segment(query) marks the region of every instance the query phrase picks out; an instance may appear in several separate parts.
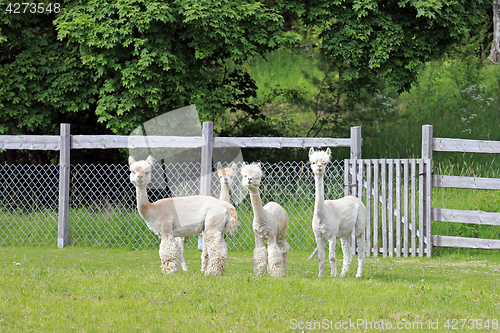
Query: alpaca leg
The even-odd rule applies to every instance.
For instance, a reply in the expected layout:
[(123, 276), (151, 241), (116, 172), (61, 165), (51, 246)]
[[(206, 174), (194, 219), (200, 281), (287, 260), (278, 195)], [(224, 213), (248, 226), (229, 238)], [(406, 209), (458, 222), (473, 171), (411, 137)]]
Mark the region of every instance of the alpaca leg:
[[(202, 272), (206, 272), (208, 262), (208, 258), (207, 243), (204, 241), (203, 241), (202, 245), (201, 262), (201, 270)], [(203, 240), (204, 240), (204, 233), (205, 235), (204, 231), (202, 234)]]
[(287, 259), (290, 246), (289, 245), (286, 241), (285, 239), (282, 243), (277, 245), (279, 245), (283, 260), (283, 275), (286, 275), (287, 267)]
[(341, 273), (341, 277), (345, 277), (349, 269), (352, 259), (351, 249), (350, 244), (350, 239), (351, 235), (349, 235), (341, 239), (342, 248), (343, 256), (343, 265)]
[(271, 240), (269, 244), (268, 249), (268, 270), (271, 276), (276, 277), (284, 277), (284, 270), (283, 255), (281, 250), (275, 240)]
[(207, 243), (208, 264), (205, 272), (205, 276), (211, 274), (215, 276), (221, 276), (224, 274), (226, 266), (228, 253), (227, 250), (227, 245), (224, 239), (223, 233), (219, 231), (208, 231), (205, 235), (204, 240), (204, 244)]
[(257, 276), (261, 276), (265, 274), (268, 264), (268, 253), (266, 248), (264, 244), (263, 238), (257, 233), (254, 234), (255, 240), (255, 247), (253, 253), (253, 271)]
[(337, 275), (337, 271), (336, 252), (336, 237), (333, 237), (333, 238), (329, 240), (329, 257), (331, 272), (331, 277), (336, 277)]
[(267, 263), (267, 259), (268, 255), (266, 247), (262, 245), (261, 247), (256, 247), (253, 252), (253, 268), (254, 272), (257, 276), (261, 276), (265, 274), (266, 273)]
[(165, 238), (162, 238), (160, 245), (159, 253), (162, 264), (161, 265), (162, 273), (169, 274), (176, 273), (180, 272), (181, 260), (182, 252), (179, 244), (174, 237), (169, 237)]
[(323, 276), (325, 257), (325, 244), (324, 240), (323, 240), (318, 237), (316, 237), (316, 240), (318, 252), (318, 268), (319, 266), (318, 278), (322, 277)]
[(358, 267), (356, 275), (356, 279), (357, 278), (361, 277), (362, 273), (363, 266), (366, 253), (366, 244), (365, 233), (363, 229), (363, 232), (357, 236), (358, 250)]
[(314, 250), (308, 258), (308, 260), (309, 260), (313, 259), (316, 254), (318, 253), (318, 249), (316, 247)]
[(184, 251), (185, 243), (188, 237), (176, 237), (176, 241), (178, 241), (181, 251), (181, 264), (182, 268), (184, 271), (188, 271), (188, 269), (185, 257)]

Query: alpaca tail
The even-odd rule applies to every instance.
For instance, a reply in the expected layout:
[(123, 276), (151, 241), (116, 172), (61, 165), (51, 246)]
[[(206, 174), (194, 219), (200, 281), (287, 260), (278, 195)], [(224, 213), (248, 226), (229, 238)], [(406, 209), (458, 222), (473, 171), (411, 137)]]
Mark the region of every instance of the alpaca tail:
[(234, 206), (231, 204), (227, 202), (223, 201), (221, 201), (224, 206), (227, 210), (229, 214), (229, 219), (227, 223), (226, 224), (224, 231), (227, 232), (231, 233), (235, 232), (238, 227), (240, 223), (238, 219), (238, 214)]

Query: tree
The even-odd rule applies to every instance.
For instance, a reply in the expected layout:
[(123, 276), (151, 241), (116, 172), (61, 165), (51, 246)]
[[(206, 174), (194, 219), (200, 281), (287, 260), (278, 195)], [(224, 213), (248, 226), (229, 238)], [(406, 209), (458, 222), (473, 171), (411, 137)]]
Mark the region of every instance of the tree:
[(493, 40), (490, 54), (488, 58), (496, 64), (500, 63), (500, 0), (493, 0)]
[[(245, 1), (176, 0), (168, 2), (149, 0), (91, 0), (79, 2), (56, 19), (59, 40), (64, 40), (78, 48), (82, 63), (91, 70), (98, 91), (95, 111), (101, 122), (105, 122), (115, 133), (126, 133), (142, 122), (164, 112), (194, 103), (205, 118), (223, 115), (231, 104), (237, 102), (234, 87), (235, 82), (244, 75), (238, 71), (238, 66), (251, 56), (273, 50), (286, 41), (286, 35), (280, 34), (282, 19), (281, 15), (257, 2)], [(228, 60), (234, 65), (232, 69), (228, 65)]]
[[(196, 102), (204, 117), (209, 118), (221, 113), (244, 97), (248, 99), (248, 87), (252, 81), (238, 66), (251, 56), (274, 50), (294, 35), (281, 32), (282, 15), (257, 2), (240, 0), (236, 1), (181, 0), (167, 2), (150, 0), (82, 1), (63, 1), (60, 12), (12, 14), (5, 11), (0, 13), (0, 106), (2, 107), (0, 133), (19, 134), (37, 134), (58, 132), (58, 120), (91, 113), (97, 115), (97, 121), (117, 133), (127, 133), (142, 122), (160, 113)], [(242, 91), (236, 91), (235, 87), (244, 87)]]
[(307, 27), (319, 29), (321, 38), (321, 50), (339, 70), (339, 76), (343, 93), (350, 96), (361, 94), (365, 91), (374, 91), (381, 79), (386, 81), (400, 92), (408, 89), (417, 78), (418, 70), (426, 62), (440, 56), (452, 45), (467, 37), (470, 32), (480, 29), (479, 23), (484, 15), (489, 4), (488, 0), (448, 0), (438, 1), (416, 0), (338, 0), (326, 1), (314, 0), (305, 2), (297, 0), (276, 0), (277, 6), (282, 10), (298, 12)]
[[(16, 135), (25, 134), (59, 134), (59, 123), (64, 122), (71, 123), (73, 133), (97, 134), (105, 132), (105, 125), (97, 123), (97, 118), (94, 112), (96, 99), (98, 92), (93, 83), (93, 75), (79, 60), (78, 47), (57, 40), (57, 34), (52, 22), (58, 14), (52, 10), (41, 14), (23, 13), (17, 14), (6, 11), (3, 6), (0, 15), (0, 134)], [(21, 162), (47, 163), (58, 158), (57, 152), (45, 151), (23, 151), (9, 150), (2, 153), (4, 159), (10, 164)], [(75, 156), (83, 152), (79, 151)], [(98, 156), (97, 150), (94, 155)]]
[[(294, 35), (281, 32), (282, 16), (257, 2), (241, 0), (237, 1), (179, 0), (166, 2), (150, 0), (88, 1), (75, 1), (63, 0), (58, 12), (52, 11), (41, 14), (0, 12), (0, 121), (0, 134), (58, 134), (60, 121), (72, 123), (72, 132), (90, 134), (113, 133), (126, 134), (143, 122), (157, 115), (195, 102), (203, 120), (211, 120), (238, 106), (254, 118), (259, 118), (259, 111), (248, 101), (256, 87), (239, 65), (249, 57), (276, 49)], [(9, 161), (17, 160), (10, 155)]]

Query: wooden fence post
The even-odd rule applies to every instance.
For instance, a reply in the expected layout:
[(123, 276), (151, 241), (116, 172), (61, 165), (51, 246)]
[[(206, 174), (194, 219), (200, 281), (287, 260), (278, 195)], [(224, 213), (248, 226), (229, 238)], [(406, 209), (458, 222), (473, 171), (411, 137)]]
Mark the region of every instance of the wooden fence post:
[[(362, 174), (360, 181), (362, 185), (358, 186), (358, 170), (361, 166), (358, 167), (357, 159), (361, 159), (361, 149), (362, 145), (361, 128), (360, 126), (356, 126), (351, 128), (350, 132), (351, 136), (351, 141), (350, 156), (351, 160), (355, 160), (352, 165), (351, 173), (352, 177), (352, 182), (353, 186), (352, 193), (359, 198), (362, 199), (363, 193), (362, 195), (363, 183)], [(351, 238), (351, 246), (352, 254), (354, 255), (356, 251), (356, 243), (355, 232), (353, 232)]]
[(58, 228), (58, 237), (57, 244), (58, 248), (63, 248), (68, 244), (69, 232), (69, 206), (70, 184), (70, 124), (60, 124), (60, 135), (61, 139), (60, 144), (60, 164), (59, 187), (59, 205)]
[[(213, 122), (203, 122), (202, 139), (201, 165), (200, 186), (200, 195), (207, 196), (211, 196), (211, 187), (212, 167), (213, 139)], [(198, 239), (198, 250), (202, 250), (203, 246), (203, 240), (201, 236)]]
[(432, 143), (433, 139), (433, 126), (431, 125), (423, 125), (422, 128), (422, 158), (425, 159), (432, 159), (433, 149)]
[(351, 132), (350, 130), (351, 138), (351, 143), (350, 158), (353, 159), (361, 159), (361, 149), (362, 145), (361, 128), (360, 126), (354, 126), (356, 127), (351, 127)]
[(432, 253), (432, 229), (431, 225), (432, 189), (432, 166), (433, 144), (433, 125), (422, 125), (422, 159), (424, 159), (424, 197), (424, 219), (423, 223), (424, 227), (424, 233), (426, 240), (426, 251), (427, 257), (431, 257)]

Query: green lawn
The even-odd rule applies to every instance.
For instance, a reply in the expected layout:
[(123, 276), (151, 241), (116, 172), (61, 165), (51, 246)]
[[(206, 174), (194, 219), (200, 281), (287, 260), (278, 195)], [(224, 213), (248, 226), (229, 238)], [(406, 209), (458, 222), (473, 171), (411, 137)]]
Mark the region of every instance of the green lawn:
[[(42, 246), (37, 247), (0, 247), (0, 332), (258, 332), (329, 331), (333, 332), (398, 331), (428, 331), (429, 327), (457, 332), (474, 331), (480, 323), (490, 328), (480, 331), (498, 331), (500, 316), (500, 254), (496, 252), (483, 252), (475, 256), (454, 254), (430, 258), (410, 258), (402, 259), (367, 258), (362, 279), (354, 279), (357, 256), (347, 278), (317, 278), (317, 260), (307, 261), (309, 251), (290, 251), (287, 278), (276, 279), (269, 276), (255, 277), (252, 272), (252, 251), (230, 252), (225, 277), (206, 277), (200, 271), (200, 251), (188, 249), (186, 253), (190, 271), (171, 276), (161, 274), (157, 250), (133, 251), (129, 250), (74, 247), (60, 248)], [(479, 320), (465, 322), (461, 319)]]

